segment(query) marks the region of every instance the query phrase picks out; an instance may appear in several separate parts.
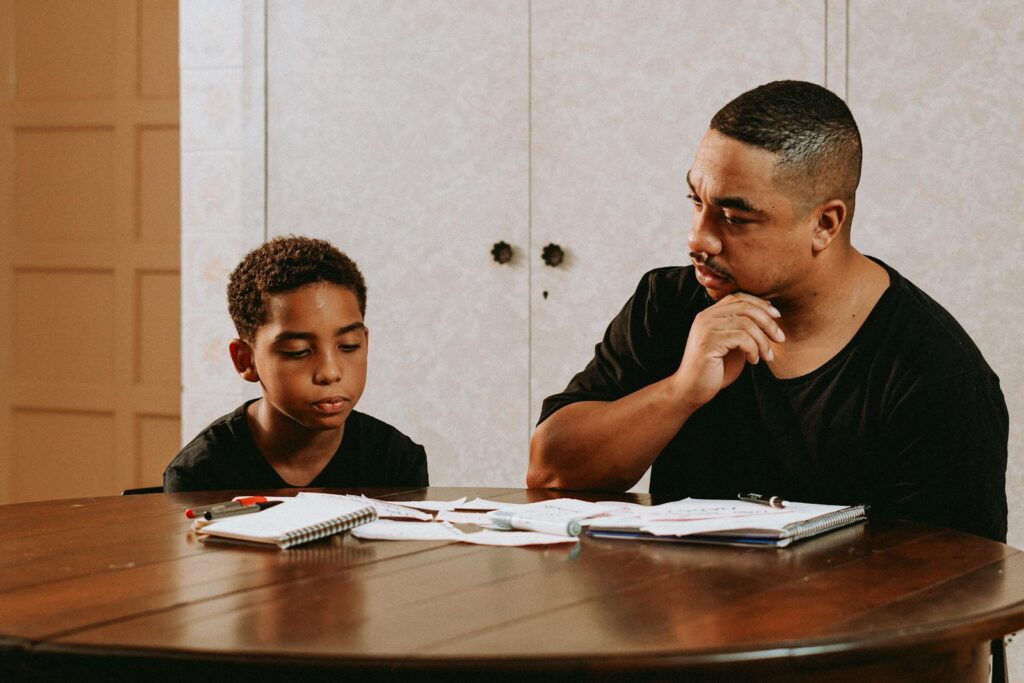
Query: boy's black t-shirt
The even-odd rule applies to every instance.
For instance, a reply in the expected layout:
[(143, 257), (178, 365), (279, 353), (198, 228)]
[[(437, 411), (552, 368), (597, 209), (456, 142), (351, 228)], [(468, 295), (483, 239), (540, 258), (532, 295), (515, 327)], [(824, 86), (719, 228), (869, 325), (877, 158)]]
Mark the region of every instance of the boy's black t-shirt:
[[(238, 489), (273, 489), (295, 487), (283, 480), (257, 448), (249, 428), (245, 409), (254, 401), (248, 401), (231, 413), (214, 421), (178, 453), (164, 471), (164, 488), (165, 492)], [(302, 487), (427, 487), (429, 482), (425, 449), (394, 428), (380, 420), (353, 410), (346, 421), (343, 439), (332, 459), (314, 479)]]
[[(1007, 457), (1008, 416), (999, 381), (965, 331), (946, 310), (894, 270), (880, 262), (889, 273), (890, 285), (853, 339), (838, 354), (812, 373), (792, 379), (776, 379), (765, 364), (747, 365), (737, 380), (692, 415), (652, 465), (651, 492), (669, 497), (732, 498), (748, 490), (800, 501), (834, 504), (870, 504), (875, 514), (929, 522), (1004, 541), (1007, 527), (1005, 476)], [(573, 401), (613, 401), (673, 374), (679, 366), (694, 316), (713, 304), (689, 266), (657, 269), (644, 275), (634, 295), (609, 326), (590, 363), (563, 391), (544, 400), (540, 422)]]

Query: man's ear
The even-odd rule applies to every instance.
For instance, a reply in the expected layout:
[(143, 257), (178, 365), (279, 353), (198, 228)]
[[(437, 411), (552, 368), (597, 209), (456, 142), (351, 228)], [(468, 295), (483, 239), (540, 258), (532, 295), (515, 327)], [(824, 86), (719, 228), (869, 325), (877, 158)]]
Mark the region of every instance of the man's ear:
[(242, 378), (250, 382), (259, 382), (259, 377), (254, 360), (254, 354), (251, 345), (242, 339), (236, 338), (231, 341), (229, 345), (229, 352), (236, 371)]
[(812, 240), (812, 249), (817, 253), (825, 250), (842, 231), (845, 225), (848, 213), (846, 204), (841, 199), (831, 199), (819, 206), (815, 212), (818, 217)]

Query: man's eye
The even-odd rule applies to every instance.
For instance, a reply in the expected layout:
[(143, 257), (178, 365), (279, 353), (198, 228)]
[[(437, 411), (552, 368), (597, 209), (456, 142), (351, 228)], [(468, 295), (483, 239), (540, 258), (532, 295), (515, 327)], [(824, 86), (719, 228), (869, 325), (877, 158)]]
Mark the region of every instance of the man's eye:
[(308, 355), (310, 352), (307, 348), (302, 350), (282, 350), (281, 353), (288, 358), (302, 358)]
[(342, 351), (346, 353), (350, 353), (358, 350), (361, 348), (361, 344), (342, 344), (338, 346)]
[(746, 224), (750, 222), (749, 220), (729, 215), (724, 215), (723, 218), (726, 222), (735, 225), (741, 225)]
[(688, 200), (689, 199), (693, 202), (695, 206), (701, 206), (701, 201), (699, 197), (692, 193), (691, 193), (687, 195)]

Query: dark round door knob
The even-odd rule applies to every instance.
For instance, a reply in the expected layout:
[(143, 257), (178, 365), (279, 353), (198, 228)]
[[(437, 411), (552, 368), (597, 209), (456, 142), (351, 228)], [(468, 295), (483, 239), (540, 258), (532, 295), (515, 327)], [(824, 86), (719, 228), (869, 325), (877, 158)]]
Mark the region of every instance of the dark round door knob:
[(494, 244), (491, 251), (494, 261), (500, 264), (505, 264), (511, 261), (513, 254), (513, 250), (510, 244), (500, 240), (499, 242)]
[(562, 263), (564, 259), (564, 253), (562, 249), (558, 244), (550, 243), (542, 249), (542, 258), (545, 264), (552, 267), (556, 267)]

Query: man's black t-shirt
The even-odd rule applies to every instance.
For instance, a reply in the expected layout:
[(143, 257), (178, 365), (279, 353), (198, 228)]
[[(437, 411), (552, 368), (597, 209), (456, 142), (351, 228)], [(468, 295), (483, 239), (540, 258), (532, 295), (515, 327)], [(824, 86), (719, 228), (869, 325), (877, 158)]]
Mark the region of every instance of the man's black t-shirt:
[[(998, 379), (968, 335), (948, 312), (893, 269), (879, 262), (889, 272), (890, 284), (856, 335), (837, 355), (806, 376), (777, 380), (764, 363), (746, 366), (738, 379), (693, 414), (658, 457), (652, 469), (651, 492), (671, 497), (734, 498), (739, 492), (754, 491), (800, 501), (834, 504), (870, 503), (874, 514), (925, 521), (1004, 541), (1007, 521), (1005, 474), (1007, 457), (1008, 415)], [(692, 266), (655, 269), (644, 276), (634, 295), (610, 325), (591, 362), (564, 390), (544, 401), (540, 421), (573, 401), (613, 401), (673, 374), (679, 365), (694, 316), (714, 303), (695, 279)]]
[[(250, 400), (231, 413), (213, 422), (180, 451), (164, 471), (164, 490), (168, 492), (231, 489), (270, 489), (295, 487), (283, 480), (257, 448), (248, 425), (246, 410)], [(320, 473), (306, 487), (425, 487), (429, 484), (425, 449), (390, 425), (360, 412), (352, 411), (346, 421), (342, 442), (332, 458)]]

